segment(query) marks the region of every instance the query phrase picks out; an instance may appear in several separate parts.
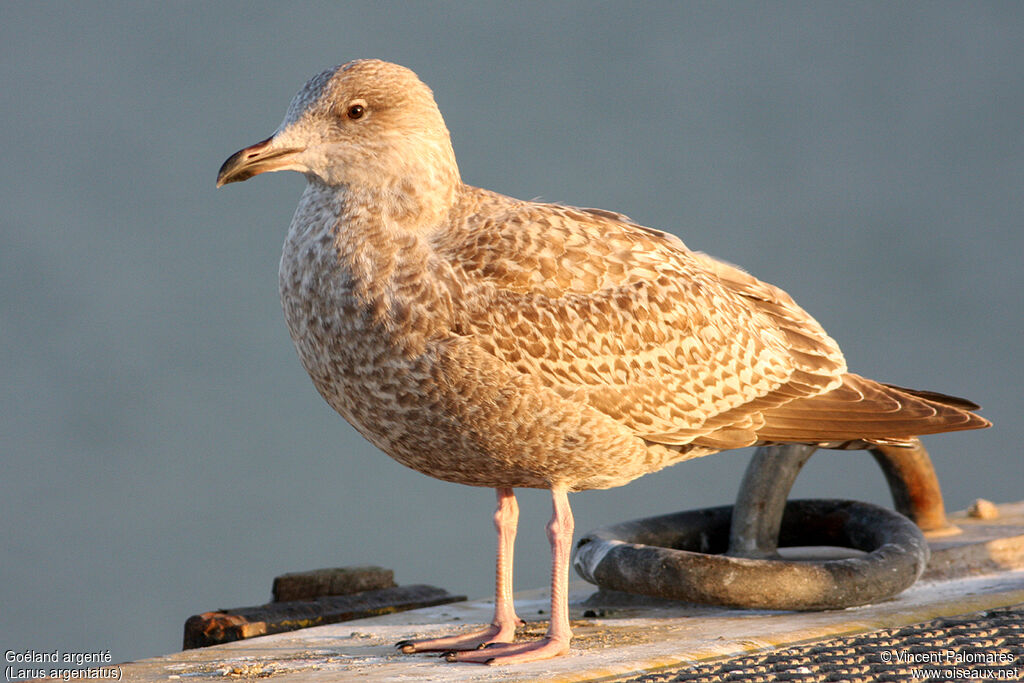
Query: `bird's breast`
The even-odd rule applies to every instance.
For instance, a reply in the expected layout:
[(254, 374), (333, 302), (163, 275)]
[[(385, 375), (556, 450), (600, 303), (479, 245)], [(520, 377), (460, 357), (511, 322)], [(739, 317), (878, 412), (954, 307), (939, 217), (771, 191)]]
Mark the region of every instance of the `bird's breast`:
[(368, 343), (368, 313), (354, 295), (351, 274), (337, 258), (329, 230), (310, 229), (297, 231), (293, 229), (285, 242), (279, 272), (279, 282), (281, 301), (287, 327), (303, 365), (317, 384), (326, 376), (344, 377), (353, 375), (360, 363), (359, 347)]
[(431, 344), (448, 336), (451, 296), (433, 275), (417, 242), (397, 243), (358, 225), (339, 224), (337, 212), (322, 214), (302, 203), (297, 211), (284, 245), (279, 274), (280, 295), (286, 323), (300, 359), (319, 392), (335, 409), (369, 439), (381, 446), (377, 432), (388, 428), (379, 420), (382, 415), (400, 414), (409, 408), (411, 397), (427, 394), (434, 379), (425, 372), (424, 353)]

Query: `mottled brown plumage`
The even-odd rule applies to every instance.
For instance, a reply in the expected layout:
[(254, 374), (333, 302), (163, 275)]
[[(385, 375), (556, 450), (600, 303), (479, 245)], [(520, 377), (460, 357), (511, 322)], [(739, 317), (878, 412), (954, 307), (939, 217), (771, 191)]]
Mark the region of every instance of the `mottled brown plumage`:
[[(280, 270), (280, 290), (287, 323), (301, 360), (322, 396), (370, 441), (403, 464), (447, 481), (497, 488), (506, 512), (513, 487), (549, 488), (556, 492), (553, 548), (569, 514), (564, 492), (616, 486), (679, 461), (725, 449), (769, 442), (802, 442), (838, 446), (905, 442), (916, 435), (988, 426), (965, 400), (885, 385), (849, 373), (837, 344), (785, 292), (727, 264), (688, 249), (677, 237), (635, 224), (612, 212), (517, 200), (462, 184), (447, 130), (429, 89), (408, 68), (364, 59), (315, 76), (295, 98), (276, 135), (231, 157), (220, 170), (218, 185), (286, 168), (304, 173), (309, 181), (287, 235)], [(542, 648), (507, 648), (501, 661), (550, 656), (568, 647), (568, 621)], [(508, 638), (509, 614), (496, 616), (494, 630), (460, 646)]]

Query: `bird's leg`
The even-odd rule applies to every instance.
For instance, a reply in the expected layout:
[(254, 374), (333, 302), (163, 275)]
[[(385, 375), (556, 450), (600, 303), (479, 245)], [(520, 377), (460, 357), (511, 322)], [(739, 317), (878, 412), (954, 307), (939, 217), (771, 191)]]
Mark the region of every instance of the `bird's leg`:
[(552, 551), (552, 577), (550, 623), (546, 636), (542, 640), (523, 643), (493, 644), (481, 650), (449, 653), (446, 658), (450, 661), (464, 661), (498, 665), (517, 663), (556, 657), (568, 652), (571, 635), (568, 606), (568, 578), (574, 522), (566, 490), (553, 489), (552, 494), (554, 513), (546, 529)]
[(514, 544), (518, 521), (518, 506), (512, 488), (498, 488), (497, 494), (498, 505), (493, 518), (498, 538), (494, 619), (489, 626), (479, 630), (453, 636), (431, 639), (401, 641), (395, 645), (405, 653), (426, 651), (475, 650), (492, 643), (510, 643), (514, 640), (516, 628), (524, 623), (515, 613), (513, 597), (513, 564)]
[(498, 537), (496, 573), (495, 611), (492, 626), (499, 630), (488, 642), (510, 642), (514, 640), (516, 628), (526, 623), (517, 616), (514, 608), (513, 587), (514, 543), (517, 530), (519, 510), (512, 488), (497, 489), (498, 505), (494, 515), (494, 523)]

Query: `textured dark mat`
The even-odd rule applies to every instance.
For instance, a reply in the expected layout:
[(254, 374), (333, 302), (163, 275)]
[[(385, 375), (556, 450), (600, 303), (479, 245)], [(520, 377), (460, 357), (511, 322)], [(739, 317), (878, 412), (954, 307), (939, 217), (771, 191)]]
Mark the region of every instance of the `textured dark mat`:
[(627, 680), (635, 683), (765, 681), (780, 681), (806, 683), (832, 681), (867, 682), (883, 681), (887, 682), (967, 680), (1024, 680), (1024, 604), (1013, 607), (954, 617), (948, 617), (900, 628), (887, 629), (849, 637), (836, 638), (807, 645), (645, 675)]

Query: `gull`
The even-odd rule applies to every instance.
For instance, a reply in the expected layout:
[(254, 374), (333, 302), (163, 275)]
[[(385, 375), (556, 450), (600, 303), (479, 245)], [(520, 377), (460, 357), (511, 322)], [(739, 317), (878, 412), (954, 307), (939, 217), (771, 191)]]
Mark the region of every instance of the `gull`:
[[(569, 649), (568, 573), (574, 524), (567, 493), (614, 487), (681, 461), (727, 449), (770, 443), (803, 443), (834, 447), (910, 444), (917, 435), (987, 427), (969, 400), (882, 384), (849, 372), (837, 343), (783, 291), (725, 262), (689, 249), (674, 235), (640, 225), (612, 211), (519, 200), (462, 183), (446, 124), (430, 89), (406, 67), (377, 60), (357, 60), (316, 74), (295, 96), (274, 135), (227, 158), (217, 176), (218, 187), (269, 171), (296, 170), (308, 181), (286, 235), (278, 281), (285, 319), (302, 364), (322, 397), (369, 441), (400, 463), (441, 480), (497, 489), (495, 521), (498, 537), (494, 622), (468, 634), (397, 643), (404, 652), (441, 651), (448, 660), (506, 664), (564, 655)], [(519, 619), (512, 598), (512, 561), (518, 514), (516, 487), (550, 489), (554, 513), (546, 528), (552, 555), (550, 626), (541, 640), (514, 642)]]

